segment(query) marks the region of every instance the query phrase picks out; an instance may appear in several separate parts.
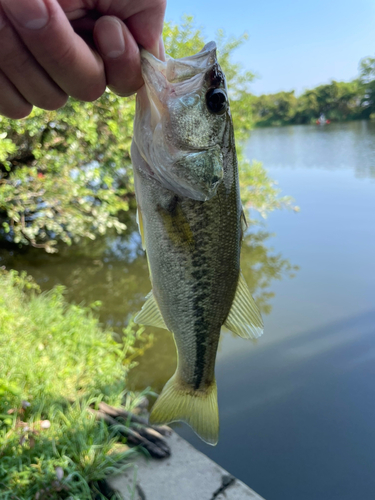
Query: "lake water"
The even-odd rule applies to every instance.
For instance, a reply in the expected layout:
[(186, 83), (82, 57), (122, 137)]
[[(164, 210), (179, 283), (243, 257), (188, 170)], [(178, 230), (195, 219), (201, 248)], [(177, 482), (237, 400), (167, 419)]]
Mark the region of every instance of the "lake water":
[[(263, 312), (265, 335), (255, 344), (227, 333), (223, 334), (218, 354), (217, 375), (221, 425), (220, 443), (215, 447), (204, 445), (187, 426), (177, 425), (176, 430), (195, 446), (245, 482), (268, 500), (374, 500), (375, 493), (375, 122), (353, 122), (326, 126), (300, 126), (254, 130), (246, 147), (247, 157), (263, 161), (271, 178), (276, 179), (285, 194), (292, 195), (301, 209), (299, 213), (278, 210), (269, 216), (264, 227), (252, 227), (246, 237), (242, 257), (244, 274)], [(147, 266), (134, 220), (130, 217), (128, 235), (88, 243), (77, 249), (66, 249), (53, 256), (35, 250), (15, 255), (3, 251), (0, 261), (10, 267), (28, 270), (46, 290), (58, 282), (67, 285), (67, 299), (79, 302), (103, 301), (101, 319), (120, 332), (132, 313), (138, 310), (150, 288)], [(155, 343), (141, 359), (129, 382), (135, 390), (148, 386), (159, 391), (174, 371), (176, 359), (174, 343), (168, 331), (154, 329)]]

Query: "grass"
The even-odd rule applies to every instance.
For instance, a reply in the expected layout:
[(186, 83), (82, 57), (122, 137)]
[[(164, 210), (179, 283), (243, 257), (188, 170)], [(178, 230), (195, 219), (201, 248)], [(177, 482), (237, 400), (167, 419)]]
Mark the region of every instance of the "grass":
[[(54, 499), (87, 500), (108, 498), (99, 490), (100, 481), (125, 467), (124, 460), (130, 458), (134, 451), (118, 445), (118, 437), (102, 422), (97, 422), (87, 408), (102, 401), (119, 406), (124, 395), (126, 376), (135, 359), (148, 345), (142, 329), (131, 323), (125, 331), (123, 344), (116, 343), (110, 331), (103, 331), (92, 308), (66, 304), (61, 286), (41, 295), (36, 284), (24, 274), (3, 271), (0, 275), (0, 500), (46, 500)], [(128, 407), (137, 403), (135, 396), (127, 398)]]

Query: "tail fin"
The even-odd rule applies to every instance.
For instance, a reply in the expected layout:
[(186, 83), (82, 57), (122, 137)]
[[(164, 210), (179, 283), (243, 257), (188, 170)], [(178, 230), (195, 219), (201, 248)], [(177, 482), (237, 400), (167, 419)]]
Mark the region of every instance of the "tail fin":
[(179, 378), (176, 373), (166, 384), (152, 409), (150, 417), (150, 423), (155, 424), (164, 424), (176, 421), (182, 421), (188, 424), (202, 440), (211, 445), (216, 445), (218, 441), (219, 427), (219, 420), (217, 398), (217, 390), (216, 381), (206, 390), (196, 390), (179, 382)]

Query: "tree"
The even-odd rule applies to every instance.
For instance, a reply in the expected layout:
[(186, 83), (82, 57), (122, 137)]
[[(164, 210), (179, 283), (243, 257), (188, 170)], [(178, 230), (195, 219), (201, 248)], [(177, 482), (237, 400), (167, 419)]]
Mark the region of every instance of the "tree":
[(325, 114), (328, 119), (336, 121), (340, 121), (362, 117), (361, 102), (361, 87), (358, 80), (350, 82), (342, 82), (332, 81), (331, 83), (319, 86), (313, 89), (308, 89), (299, 97), (295, 96), (294, 91), (288, 92), (280, 92), (276, 94), (262, 95), (254, 98), (252, 105), (255, 119), (257, 126), (275, 126), (291, 124), (306, 124), (314, 122), (321, 114)]
[(363, 94), (361, 101), (361, 105), (363, 109), (363, 116), (366, 118), (372, 118), (371, 115), (375, 118), (375, 57), (367, 57), (362, 59), (360, 63), (360, 74), (359, 81)]
[(263, 95), (259, 96), (254, 102), (254, 112), (258, 125), (262, 126), (279, 125), (284, 125), (292, 123), (296, 111), (297, 103), (297, 99), (293, 91), (290, 92), (280, 92), (275, 94)]
[(129, 202), (132, 196), (132, 175), (129, 152), (134, 111), (134, 99), (123, 100), (107, 91), (96, 103), (81, 103), (71, 99), (65, 107), (57, 112), (47, 112), (35, 109), (30, 117), (22, 121), (14, 121), (0, 117), (0, 132), (2, 139), (0, 153), (0, 224), (2, 228), (2, 237), (14, 242), (43, 248), (52, 253), (58, 241), (70, 244), (84, 237), (94, 239), (97, 234), (103, 234), (112, 227), (121, 232), (126, 227), (118, 218), (118, 212), (129, 210)]

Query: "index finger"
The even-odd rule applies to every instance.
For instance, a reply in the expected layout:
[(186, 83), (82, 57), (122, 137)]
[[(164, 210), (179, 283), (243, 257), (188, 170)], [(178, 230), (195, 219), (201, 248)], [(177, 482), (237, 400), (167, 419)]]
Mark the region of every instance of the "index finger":
[(69, 95), (81, 100), (90, 101), (97, 99), (104, 92), (106, 84), (103, 62), (74, 31), (65, 14), (56, 0), (2, 0), (3, 8), (18, 34), (38, 62), (58, 85), (63, 90)]
[(159, 52), (160, 38), (162, 34), (166, 4), (166, 0), (139, 0), (136, 2), (124, 2), (124, 5), (118, 13), (112, 13), (122, 19), (126, 24), (137, 43), (159, 58)]

